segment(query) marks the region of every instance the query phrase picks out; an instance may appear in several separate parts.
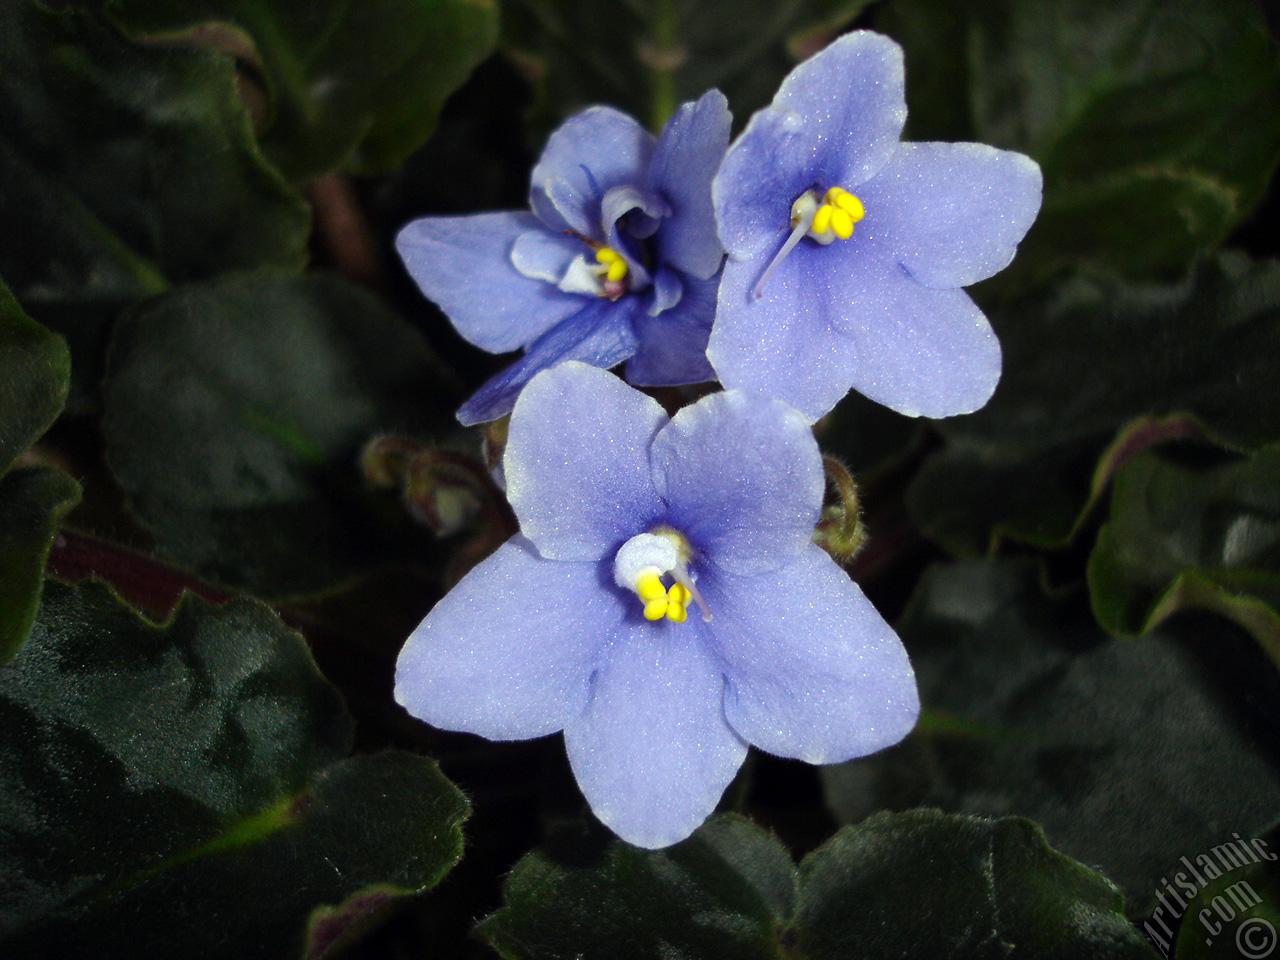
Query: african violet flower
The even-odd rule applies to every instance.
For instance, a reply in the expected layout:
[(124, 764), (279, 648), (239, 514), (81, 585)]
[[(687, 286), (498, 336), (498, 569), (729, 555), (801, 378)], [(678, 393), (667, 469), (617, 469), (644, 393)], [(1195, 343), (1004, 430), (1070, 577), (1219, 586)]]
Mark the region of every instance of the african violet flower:
[(852, 387), (903, 414), (940, 417), (974, 411), (989, 399), (1000, 374), (1000, 346), (986, 318), (961, 288), (1006, 267), (1040, 207), (1041, 173), (1027, 156), (974, 143), (899, 142), (906, 115), (902, 50), (893, 40), (867, 31), (842, 37), (792, 71), (769, 106), (756, 113), (727, 154), (712, 186), (720, 236), (728, 253), (708, 356), (724, 386), (750, 389), (787, 401), (813, 420), (824, 414)]
[(604, 371), (575, 362), (537, 374), (515, 404), (505, 456), (508, 493), (522, 530), (439, 601), (406, 644), (397, 665), (396, 697), (411, 713), (439, 727), (500, 739), (528, 739), (562, 730), (577, 782), (599, 818), (630, 843), (657, 848), (684, 839), (711, 812), (753, 743), (771, 753), (818, 763), (840, 762), (895, 743), (911, 729), (919, 709), (913, 674), (899, 639), (840, 567), (810, 540), (825, 489), (821, 457), (803, 417), (783, 403), (735, 391), (714, 394), (668, 418), (657, 403)]
[(509, 413), (521, 388), (539, 371), (569, 358), (606, 368), (627, 360), (626, 378), (642, 386), (688, 383), (715, 378), (705, 356), (723, 251), (717, 238), (709, 186), (727, 147), (731, 120), (723, 94), (713, 90), (679, 109), (656, 140), (629, 116), (607, 107), (592, 107), (572, 117), (552, 134), (531, 177), (530, 204), (533, 211), (423, 218), (407, 225), (397, 238), (397, 248), (421, 290), (439, 305), (462, 336), (491, 353), (525, 349), (524, 357), (486, 383), (457, 413), (463, 424), (479, 423)]

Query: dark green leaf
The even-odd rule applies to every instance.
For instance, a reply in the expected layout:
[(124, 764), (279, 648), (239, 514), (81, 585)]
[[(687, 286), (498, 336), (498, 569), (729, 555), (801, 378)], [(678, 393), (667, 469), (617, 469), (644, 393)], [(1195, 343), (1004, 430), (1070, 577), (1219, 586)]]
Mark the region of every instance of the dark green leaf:
[(492, 49), (496, 39), (498, 14), (495, 0), (389, 0), (373, 5), (324, 0), (111, 0), (110, 15), (132, 36), (179, 42), (211, 24), (230, 25), (265, 76), (269, 89), (272, 115), (263, 136), (263, 149), (291, 180), (300, 181), (340, 166), (362, 173), (385, 172), (395, 167), (433, 132), (443, 101)]
[(1110, 640), (1099, 629), (1082, 597), (1046, 599), (1040, 591), (1033, 562), (959, 563), (930, 570), (898, 627), (917, 672), (925, 714), (917, 730), (902, 745), (868, 758), (824, 769), (829, 803), (842, 821), (857, 821), (875, 809), (932, 804), (957, 812), (1027, 816), (1039, 822), (1056, 849), (1099, 868), (1120, 885), (1135, 910), (1149, 909), (1162, 875), (1186, 852), (1207, 849), (1233, 829), (1245, 834), (1269, 823), (1280, 808), (1280, 773), (1267, 745), (1280, 729), (1280, 680), (1253, 644), (1228, 624), (1208, 616), (1132, 641)]
[(45, 563), (62, 515), (79, 500), (80, 488), (75, 481), (57, 469), (46, 467), (30, 467), (15, 470), (0, 478), (0, 667), (11, 658), (25, 640), (36, 612), (44, 580)]
[(358, 450), (374, 433), (389, 432), (428, 439), (454, 428), (441, 392), (443, 376), (422, 339), (366, 292), (335, 277), (262, 271), (181, 288), (125, 315), (119, 324), (104, 387), (107, 456), (137, 515), (153, 530), (163, 554), (206, 578), (274, 597), (324, 590), (380, 564), (431, 559), (436, 549), (394, 498), (368, 494), (359, 473)]
[(0, 3), (0, 213), (5, 229), (0, 245), (0, 271), (18, 299), (35, 318), (68, 337), (75, 359), (75, 385), (82, 405), (95, 395), (110, 325), (122, 307), (178, 283), (235, 268), (271, 264), (299, 267), (304, 261), (309, 218), (306, 208), (259, 155), (246, 114), (237, 97), (233, 65), (211, 52), (150, 49), (132, 46), (92, 13), (76, 9), (55, 13), (27, 0)]
[(70, 373), (70, 363), (67, 348), (63, 339), (29, 318), (22, 310), (4, 283), (0, 280), (0, 477), (6, 472), (20, 453), (38, 439), (49, 427), (61, 411), (66, 398)]
[(1077, 958), (1154, 960), (1155, 954), (1123, 916), (1123, 895), (1110, 881), (1050, 848), (1039, 828), (1030, 821), (1010, 818), (996, 821), (945, 815), (931, 809), (899, 814), (880, 814), (842, 831), (801, 863), (801, 900), (796, 919), (801, 955), (811, 960), (945, 958), (949, 960), (1002, 960), (1006, 958)]
[[(1280, 392), (1273, 388), (1274, 372), (1280, 365), (1280, 262), (1254, 263), (1235, 253), (1203, 260), (1179, 284), (1133, 284), (1105, 275), (1072, 274), (1037, 294), (1011, 300), (992, 317), (1004, 349), (1004, 374), (993, 399), (978, 413), (939, 422), (950, 444), (925, 467), (908, 498), (918, 524), (957, 552), (979, 552), (1002, 533), (1049, 546), (1065, 540), (1088, 499), (1099, 492), (1114, 465), (1102, 452), (1121, 427), (1129, 426), (1112, 451), (1129, 457), (1141, 443), (1205, 432), (1228, 447), (1251, 448), (1280, 439)], [(1139, 418), (1172, 418), (1156, 424)]]
[(529, 854), (517, 864), (504, 888), (506, 906), (483, 923), (480, 931), (505, 957), (532, 960), (647, 960), (654, 957), (740, 960), (777, 958), (776, 927), (793, 910), (796, 880), (789, 855), (774, 838), (738, 817), (715, 817), (686, 841), (661, 851), (643, 850), (600, 835)]
[(1095, 614), (1106, 629), (1126, 636), (1147, 632), (1179, 608), (1195, 607), (1213, 610), (1231, 618), (1254, 635), (1275, 662), (1280, 663), (1280, 481), (1280, 446), (1269, 446), (1249, 458), (1211, 466), (1179, 464), (1155, 452), (1144, 453), (1121, 467), (1113, 484), (1109, 522), (1102, 527), (1089, 561), (1088, 578)]
[(622, 107), (656, 131), (680, 103), (698, 98), (711, 87), (722, 89), (739, 123), (772, 98), (780, 81), (797, 60), (821, 47), (833, 32), (869, 6), (869, 0), (802, 0), (783, 4), (768, 0), (512, 0), (504, 12), (503, 44), (539, 83), (538, 126), (546, 130), (571, 113), (597, 102)]
[(194, 956), (218, 958), (313, 956), (377, 904), (433, 885), (460, 855), (465, 801), (429, 761), (397, 753), (335, 762), (351, 736), (337, 693), (320, 677), (301, 639), (256, 601), (234, 600), (217, 609), (188, 598), (164, 627), (147, 625), (98, 584), (75, 588), (49, 583), (30, 639), (11, 665), (0, 672), (0, 721), (9, 734), (0, 745), (0, 804), (11, 813), (0, 827), (0, 870), (8, 881), (0, 902), (0, 945), (12, 956)]
[(591, 960), (595, 958), (769, 958), (934, 960), (1021, 957), (1151, 958), (1149, 948), (1123, 918), (1120, 892), (1108, 881), (1050, 849), (1034, 824), (1019, 820), (990, 821), (920, 811), (899, 815), (883, 815), (842, 831), (802, 862), (798, 874), (785, 850), (769, 834), (732, 815), (713, 817), (688, 840), (664, 850), (645, 851), (598, 834), (560, 842), (520, 860), (504, 888), (506, 906), (481, 925), (481, 933), (510, 960)]
[(1040, 162), (1045, 175), (1045, 207), (1015, 260), (1013, 271), (1043, 276), (1059, 264), (1087, 262), (1128, 272), (1178, 270), (1196, 250), (1217, 245), (1259, 198), (1280, 155), (1280, 66), (1260, 6), (1251, 0), (1172, 0), (1160, 3), (1093, 0), (1001, 0), (979, 4), (956, 4), (943, 0), (899, 0), (885, 5), (877, 24), (906, 47), (910, 131), (914, 139), (975, 140), (1026, 152)]

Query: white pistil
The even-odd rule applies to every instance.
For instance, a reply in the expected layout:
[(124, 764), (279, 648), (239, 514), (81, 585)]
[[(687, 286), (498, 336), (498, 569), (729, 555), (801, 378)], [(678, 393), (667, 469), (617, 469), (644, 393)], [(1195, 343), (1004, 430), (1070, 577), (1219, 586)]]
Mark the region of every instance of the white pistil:
[(820, 205), (812, 191), (806, 191), (793, 202), (790, 219), (793, 229), (786, 241), (762, 274), (753, 291), (755, 299), (762, 299), (764, 286), (772, 274), (780, 264), (809, 231), (815, 214)]

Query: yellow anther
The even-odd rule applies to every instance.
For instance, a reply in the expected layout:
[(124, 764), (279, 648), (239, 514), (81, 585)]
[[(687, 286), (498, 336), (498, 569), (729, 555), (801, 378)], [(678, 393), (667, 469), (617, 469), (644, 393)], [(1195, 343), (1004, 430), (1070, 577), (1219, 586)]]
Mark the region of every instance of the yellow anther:
[(842, 239), (847, 239), (852, 235), (854, 223), (853, 219), (848, 212), (842, 208), (837, 208), (832, 211), (830, 222), (830, 228), (836, 235)]
[[(655, 569), (651, 569), (642, 573), (637, 580), (635, 589), (640, 598), (647, 603), (667, 596), (667, 591), (659, 578), (659, 574)], [(659, 613), (659, 617), (663, 614)]]
[(690, 591), (682, 584), (678, 582), (672, 584), (667, 593), (670, 602), (682, 605), (686, 605), (691, 596)]
[(628, 269), (626, 262), (620, 258), (609, 263), (606, 273), (606, 279), (612, 282), (616, 282), (620, 281), (627, 275)]
[(646, 619), (653, 621), (659, 620), (669, 612), (669, 604), (666, 595), (650, 600), (645, 603), (643, 612)]
[(848, 213), (851, 218), (855, 223), (863, 218), (865, 214), (865, 209), (860, 199), (854, 195), (845, 191), (835, 200), (836, 206)]
[(669, 602), (665, 614), (668, 619), (676, 623), (684, 622), (687, 618), (687, 610), (684, 604), (680, 604)]
[(829, 204), (823, 204), (815, 211), (810, 228), (814, 233), (823, 234), (829, 229), (834, 208)]
[(599, 263), (606, 264), (611, 264), (621, 259), (620, 255), (614, 250), (607, 246), (602, 246), (595, 251), (595, 258)]

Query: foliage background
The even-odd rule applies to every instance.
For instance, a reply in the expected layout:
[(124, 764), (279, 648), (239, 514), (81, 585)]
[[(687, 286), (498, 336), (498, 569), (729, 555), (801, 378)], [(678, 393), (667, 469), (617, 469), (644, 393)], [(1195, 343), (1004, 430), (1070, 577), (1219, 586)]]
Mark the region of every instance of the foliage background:
[[(0, 888), (0, 944), (10, 956), (691, 957), (1234, 957), (1246, 922), (1280, 923), (1280, 882), (1265, 859), (1200, 885), (1188, 906), (1166, 889), (1181, 865), (1236, 837), (1280, 839), (1280, 261), (1280, 74), (1274, 9), (1254, 0), (880, 0), (126, 0), (53, 4), (0, 0)], [(590, 820), (556, 739), (502, 744), (434, 731), (404, 715), (389, 696), (398, 645), (444, 590), (511, 532), (511, 517), (484, 469), (502, 431), (462, 431), (451, 412), (501, 361), (468, 348), (402, 273), (389, 243), (411, 216), (520, 207), (542, 137), (587, 103), (611, 102), (657, 127), (678, 103), (719, 85), (741, 126), (795, 63), (852, 25), (883, 30), (906, 47), (910, 139), (976, 140), (1030, 153), (1045, 169), (1045, 208), (1010, 269), (972, 290), (1001, 335), (1006, 370), (994, 400), (975, 415), (922, 424), (851, 396), (817, 427), (821, 446), (856, 472), (869, 542), (848, 569), (899, 628), (919, 674), (925, 713), (915, 734), (883, 754), (822, 770), (753, 753), (713, 820), (683, 845), (654, 854), (626, 847)], [(1201, 918), (1217, 897), (1232, 911), (1214, 934)], [(1226, 888), (1242, 879), (1259, 895), (1245, 907)], [(692, 400), (696, 388), (661, 393), (670, 407)]]

